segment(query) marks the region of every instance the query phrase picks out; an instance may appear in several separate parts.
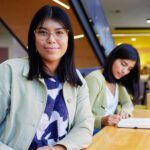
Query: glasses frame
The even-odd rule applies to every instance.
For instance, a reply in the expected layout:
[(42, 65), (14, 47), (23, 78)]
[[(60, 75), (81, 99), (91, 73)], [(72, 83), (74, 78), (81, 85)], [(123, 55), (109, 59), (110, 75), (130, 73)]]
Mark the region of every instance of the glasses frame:
[[(64, 39), (65, 39), (65, 35), (61, 35), (63, 36), (59, 35), (60, 36), (56, 35), (57, 30), (58, 31), (64, 29), (66, 32), (66, 36), (68, 36), (68, 34), (69, 30), (65, 28), (58, 28), (54, 30), (56, 31), (50, 32), (46, 29), (41, 27), (39, 28), (38, 28), (34, 30), (35, 36), (37, 35), (38, 38), (44, 41), (44, 40), (48, 40), (52, 34), (55, 40), (60, 40), (60, 41)], [(39, 30), (40, 31), (41, 30), (46, 30), (44, 31), (48, 33), (48, 34), (44, 36), (44, 32), (42, 36), (42, 32), (40, 36)]]

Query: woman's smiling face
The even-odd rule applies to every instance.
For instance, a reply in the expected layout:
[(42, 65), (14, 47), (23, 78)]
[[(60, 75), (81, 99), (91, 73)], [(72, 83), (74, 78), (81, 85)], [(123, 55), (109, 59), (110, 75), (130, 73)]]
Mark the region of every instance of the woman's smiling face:
[(60, 60), (66, 52), (67, 51), (68, 43), (68, 30), (64, 28), (64, 27), (61, 23), (51, 19), (46, 19), (42, 25), (43, 26), (38, 26), (36, 30), (35, 31), (35, 42), (36, 48), (38, 52), (41, 57), (43, 62), (50, 63), (54, 62), (59, 63)]

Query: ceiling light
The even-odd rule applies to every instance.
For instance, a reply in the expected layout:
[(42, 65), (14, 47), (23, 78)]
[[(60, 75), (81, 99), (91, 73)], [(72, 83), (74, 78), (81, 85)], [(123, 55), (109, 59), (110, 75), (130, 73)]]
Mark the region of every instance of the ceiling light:
[(142, 36), (150, 36), (150, 33), (135, 33), (133, 34), (112, 34), (113, 37), (129, 37)]
[(150, 19), (146, 19), (146, 23), (150, 23)]
[(117, 43), (117, 45), (121, 45), (123, 43)]
[(62, 2), (59, 0), (51, 0), (53, 1), (67, 9), (70, 9), (70, 7), (66, 4)]
[(131, 38), (131, 41), (136, 41), (136, 38)]
[(74, 40), (75, 39), (83, 38), (85, 36), (82, 34), (80, 35), (78, 35), (74, 36)]

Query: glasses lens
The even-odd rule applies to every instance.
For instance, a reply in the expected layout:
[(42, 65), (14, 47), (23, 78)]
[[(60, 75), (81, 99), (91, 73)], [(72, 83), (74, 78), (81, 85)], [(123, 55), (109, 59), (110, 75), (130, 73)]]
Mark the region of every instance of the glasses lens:
[(52, 34), (53, 36), (56, 40), (62, 40), (67, 36), (68, 32), (69, 31), (63, 28), (61, 29), (56, 29), (54, 32), (50, 32), (46, 30), (42, 29), (38, 29), (37, 28), (36, 33), (39, 39), (40, 38), (42, 40), (47, 40)]
[(54, 34), (56, 39), (60, 40), (64, 39), (67, 35), (67, 30), (65, 29), (58, 29), (56, 30), (55, 30)]

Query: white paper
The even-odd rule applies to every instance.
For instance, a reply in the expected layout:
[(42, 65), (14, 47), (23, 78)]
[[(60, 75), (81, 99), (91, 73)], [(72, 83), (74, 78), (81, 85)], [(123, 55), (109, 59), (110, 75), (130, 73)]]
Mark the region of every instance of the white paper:
[(150, 118), (130, 118), (126, 119), (121, 119), (117, 126), (117, 127), (128, 128), (137, 128), (150, 129)]

